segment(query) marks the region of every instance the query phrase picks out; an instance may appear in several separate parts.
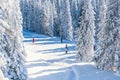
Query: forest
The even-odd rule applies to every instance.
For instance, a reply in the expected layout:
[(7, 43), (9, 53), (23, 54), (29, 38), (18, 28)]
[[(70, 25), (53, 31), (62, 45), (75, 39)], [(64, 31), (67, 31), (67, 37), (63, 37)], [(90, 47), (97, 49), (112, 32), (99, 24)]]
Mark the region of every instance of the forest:
[[(28, 80), (28, 76), (26, 64), (27, 60), (26, 59), (28, 53), (26, 53), (24, 43), (24, 36), (23, 34), (25, 30), (30, 31), (38, 34), (47, 36), (52, 38), (55, 37), (60, 38), (61, 42), (61, 45), (65, 41), (74, 41), (75, 43), (75, 53), (74, 51), (75, 56), (74, 59), (79, 63), (85, 62), (86, 63), (94, 62), (97, 69), (100, 70), (107, 71), (111, 71), (115, 73), (120, 74), (120, 0), (1, 0), (0, 5), (0, 79), (3, 80)], [(33, 37), (32, 35), (31, 38)]]

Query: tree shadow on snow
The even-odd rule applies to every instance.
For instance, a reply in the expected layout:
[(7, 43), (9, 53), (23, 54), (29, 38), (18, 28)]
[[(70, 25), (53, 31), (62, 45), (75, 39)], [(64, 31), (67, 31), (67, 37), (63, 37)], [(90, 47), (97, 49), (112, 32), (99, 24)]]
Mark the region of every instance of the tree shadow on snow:
[[(42, 50), (36, 52), (40, 52), (45, 54), (56, 53), (62, 52), (65, 53), (66, 48), (64, 47), (60, 48), (58, 48), (54, 49)], [(69, 54), (73, 53), (70, 51), (75, 51), (75, 46), (68, 46), (68, 54)]]

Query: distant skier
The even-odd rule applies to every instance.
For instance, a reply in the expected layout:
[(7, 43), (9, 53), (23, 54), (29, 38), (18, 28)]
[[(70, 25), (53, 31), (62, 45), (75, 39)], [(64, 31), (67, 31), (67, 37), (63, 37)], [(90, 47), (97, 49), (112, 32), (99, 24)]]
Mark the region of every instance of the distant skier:
[(65, 47), (66, 51), (65, 49), (66, 54), (68, 54), (68, 48), (67, 43)]
[(32, 39), (32, 43), (36, 42), (35, 41), (34, 36)]

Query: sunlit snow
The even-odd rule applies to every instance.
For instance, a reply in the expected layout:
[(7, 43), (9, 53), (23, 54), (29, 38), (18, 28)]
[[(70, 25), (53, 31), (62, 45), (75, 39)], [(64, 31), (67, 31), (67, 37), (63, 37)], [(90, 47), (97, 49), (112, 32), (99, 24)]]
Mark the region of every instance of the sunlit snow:
[[(49, 37), (41, 35), (36, 34), (28, 31), (24, 31), (24, 41), (25, 49), (27, 53), (27, 62), (26, 64), (28, 72), (29, 79), (27, 80), (120, 80), (120, 77), (113, 74), (115, 73), (108, 71), (103, 71), (96, 69), (95, 65), (92, 61), (92, 63), (77, 63), (75, 59), (75, 42), (66, 41), (66, 40), (62, 43), (60, 43), (60, 39), (55, 37)], [(68, 44), (68, 54), (65, 54), (65, 45)], [(36, 38), (35, 39), (35, 43), (32, 43), (32, 37)]]

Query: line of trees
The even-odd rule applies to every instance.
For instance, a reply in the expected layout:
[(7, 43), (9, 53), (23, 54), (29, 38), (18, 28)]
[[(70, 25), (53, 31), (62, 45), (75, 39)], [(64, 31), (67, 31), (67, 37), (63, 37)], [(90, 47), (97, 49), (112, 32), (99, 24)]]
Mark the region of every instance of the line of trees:
[(71, 13), (70, 0), (33, 0), (35, 1), (31, 0), (21, 0), (21, 10), (23, 14), (24, 19), (23, 20), (23, 25), (24, 29), (26, 29), (39, 33), (51, 36), (56, 36), (60, 37), (64, 39), (73, 40), (73, 26)]

